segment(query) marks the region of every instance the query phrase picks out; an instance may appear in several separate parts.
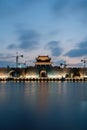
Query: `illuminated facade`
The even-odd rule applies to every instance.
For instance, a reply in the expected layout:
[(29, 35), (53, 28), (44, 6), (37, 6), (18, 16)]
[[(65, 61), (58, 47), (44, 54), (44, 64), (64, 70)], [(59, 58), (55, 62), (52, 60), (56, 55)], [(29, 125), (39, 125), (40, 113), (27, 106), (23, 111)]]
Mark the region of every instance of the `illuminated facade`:
[(37, 69), (39, 74), (40, 75), (38, 76), (43, 78), (44, 77), (48, 77), (48, 71), (49, 69), (52, 65), (51, 58), (48, 56), (38, 56), (36, 59), (35, 66)]
[(52, 65), (51, 58), (48, 56), (38, 56), (36, 59), (35, 66), (51, 66)]
[(57, 66), (53, 66), (51, 60), (52, 59), (48, 56), (38, 56), (36, 59), (35, 66), (28, 66), (24, 68), (0, 68), (0, 78), (17, 78), (15, 77), (19, 78), (34, 79), (41, 79), (39, 78), (45, 79), (52, 78), (50, 79), (56, 78), (54, 79), (69, 78), (87, 78), (87, 68), (69, 68)]

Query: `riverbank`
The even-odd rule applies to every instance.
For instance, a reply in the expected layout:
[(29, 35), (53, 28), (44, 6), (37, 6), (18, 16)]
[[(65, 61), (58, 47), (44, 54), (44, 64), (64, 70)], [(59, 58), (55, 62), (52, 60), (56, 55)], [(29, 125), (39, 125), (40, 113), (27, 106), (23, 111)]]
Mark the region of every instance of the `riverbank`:
[(0, 81), (8, 81), (21, 82), (25, 82), (30, 81), (28, 82), (35, 81), (39, 81), (37, 82), (46, 81), (48, 82), (49, 81), (69, 81), (73, 82), (77, 81), (75, 82), (82, 81), (87, 81), (87, 78), (59, 78), (61, 79), (57, 78), (0, 78)]

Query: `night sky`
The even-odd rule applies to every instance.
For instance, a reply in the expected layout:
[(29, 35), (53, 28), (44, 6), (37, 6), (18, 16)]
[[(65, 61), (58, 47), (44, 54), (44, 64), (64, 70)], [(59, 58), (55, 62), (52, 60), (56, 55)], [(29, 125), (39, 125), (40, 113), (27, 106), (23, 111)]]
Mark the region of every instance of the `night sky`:
[[(81, 61), (81, 59), (87, 56), (87, 0), (0, 0), (0, 46), (1, 44), (0, 51), (0, 67), (9, 64), (9, 65), (13, 62), (15, 62), (15, 57), (11, 58), (7, 58), (11, 56), (16, 56), (17, 51), (19, 55), (23, 54), (24, 56), (22, 59), (20, 56), (20, 62), (31, 61), (27, 63), (30, 65), (35, 61), (35, 57), (39, 55), (49, 55), (54, 63), (54, 65), (58, 65), (60, 62), (65, 61), (69, 64), (79, 64)], [(2, 57), (7, 57), (6, 59)]]

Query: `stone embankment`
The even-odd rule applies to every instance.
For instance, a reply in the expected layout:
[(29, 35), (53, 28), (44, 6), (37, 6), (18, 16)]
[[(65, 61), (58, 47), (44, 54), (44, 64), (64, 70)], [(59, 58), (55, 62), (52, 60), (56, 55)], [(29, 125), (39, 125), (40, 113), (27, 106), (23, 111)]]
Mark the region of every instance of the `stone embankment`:
[(62, 81), (60, 82), (65, 81), (70, 82), (74, 82), (87, 81), (87, 78), (60, 78), (62, 79), (56, 78), (0, 78), (0, 81), (4, 81), (8, 82), (6, 81), (20, 82), (29, 82), (27, 81), (32, 82), (32, 81), (39, 82), (46, 82), (44, 81), (48, 82), (52, 81), (56, 82), (57, 81)]

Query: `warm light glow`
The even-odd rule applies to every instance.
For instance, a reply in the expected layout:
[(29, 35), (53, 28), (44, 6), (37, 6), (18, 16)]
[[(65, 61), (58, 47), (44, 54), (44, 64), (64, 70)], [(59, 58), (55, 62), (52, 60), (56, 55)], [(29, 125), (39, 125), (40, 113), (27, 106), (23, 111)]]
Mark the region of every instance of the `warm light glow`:
[(87, 78), (86, 74), (85, 76), (82, 77)]
[(53, 74), (48, 75), (49, 78), (63, 78), (61, 77), (65, 78), (66, 76), (66, 74), (64, 73), (62, 74), (57, 74), (51, 75)]
[(47, 77), (52, 78), (61, 78), (63, 76), (61, 75), (50, 75)]
[(0, 75), (0, 78), (8, 78), (8, 75)]
[(24, 77), (29, 78), (38, 78), (38, 76), (36, 75), (27, 75)]

